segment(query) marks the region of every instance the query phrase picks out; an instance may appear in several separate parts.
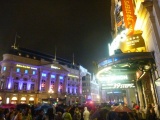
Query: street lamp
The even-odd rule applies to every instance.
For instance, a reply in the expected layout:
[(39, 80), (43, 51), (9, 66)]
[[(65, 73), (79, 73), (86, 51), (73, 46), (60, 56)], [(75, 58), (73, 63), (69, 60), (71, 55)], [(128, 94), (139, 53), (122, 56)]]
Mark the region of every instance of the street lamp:
[(66, 98), (67, 100), (67, 95), (63, 96), (65, 97), (65, 105), (67, 104), (66, 101), (67, 102)]
[(55, 93), (54, 92), (51, 88), (48, 92), (50, 96), (50, 98), (52, 98), (51, 94)]

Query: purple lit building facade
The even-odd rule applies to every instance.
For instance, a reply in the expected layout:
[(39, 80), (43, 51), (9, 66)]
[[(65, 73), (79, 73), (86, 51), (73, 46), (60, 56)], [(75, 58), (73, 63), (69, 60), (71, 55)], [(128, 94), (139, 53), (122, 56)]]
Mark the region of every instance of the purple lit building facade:
[(3, 59), (0, 64), (1, 66), (1, 70), (0, 93), (0, 99), (1, 103), (11, 103), (15, 104), (22, 103), (32, 104), (45, 103), (63, 103), (69, 105), (79, 103), (81, 104), (82, 88), (82, 72), (84, 72), (82, 69), (83, 67), (63, 59), (54, 57), (50, 55), (48, 55), (38, 52), (22, 48), (12, 48), (9, 52), (3, 55)]

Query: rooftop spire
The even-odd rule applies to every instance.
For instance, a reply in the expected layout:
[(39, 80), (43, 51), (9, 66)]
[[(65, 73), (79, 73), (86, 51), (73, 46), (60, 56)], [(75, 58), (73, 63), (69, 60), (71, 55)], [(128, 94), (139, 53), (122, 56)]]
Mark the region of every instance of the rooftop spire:
[(55, 48), (55, 52), (54, 61), (56, 61), (56, 45)]
[(17, 49), (16, 45), (17, 39), (17, 38), (21, 38), (21, 37), (17, 35), (17, 31), (15, 37), (14, 45), (11, 46), (15, 49)]
[(74, 61), (74, 52), (73, 55), (73, 64), (72, 62), (73, 66), (75, 64)]

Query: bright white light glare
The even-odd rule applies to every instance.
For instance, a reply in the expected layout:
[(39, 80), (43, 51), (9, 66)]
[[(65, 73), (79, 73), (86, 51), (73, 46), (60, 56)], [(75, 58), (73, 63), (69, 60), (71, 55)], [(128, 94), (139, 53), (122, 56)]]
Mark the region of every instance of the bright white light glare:
[(98, 80), (101, 80), (100, 74), (104, 72), (108, 71), (112, 68), (111, 67), (107, 67), (103, 69), (98, 72), (97, 75), (96, 75)]
[(126, 29), (124, 30), (114, 38), (113, 42), (110, 44), (108, 44), (109, 48), (109, 53), (110, 57), (112, 55), (114, 55), (114, 51), (121, 48), (120, 47), (121, 42), (125, 41), (127, 36), (126, 34), (128, 33), (128, 29)]

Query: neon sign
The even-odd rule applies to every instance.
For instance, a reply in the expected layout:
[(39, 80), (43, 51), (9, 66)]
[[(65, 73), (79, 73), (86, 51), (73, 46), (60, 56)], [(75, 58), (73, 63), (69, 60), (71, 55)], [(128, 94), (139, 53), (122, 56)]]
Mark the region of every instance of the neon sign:
[(69, 77), (73, 77), (78, 78), (78, 76), (70, 74), (68, 74)]
[(110, 84), (102, 84), (102, 89), (122, 89), (135, 88), (135, 87), (134, 83), (112, 83)]
[(126, 80), (124, 81), (128, 80), (128, 76), (126, 75), (115, 75), (109, 76), (101, 75), (98, 77), (100, 81), (104, 81), (108, 83), (111, 83), (115, 81), (123, 81)]
[(51, 68), (56, 69), (61, 69), (59, 67), (52, 65), (51, 64)]
[(17, 64), (16, 67), (19, 67), (29, 69), (37, 70), (37, 68), (24, 65)]
[(135, 88), (134, 84), (133, 83), (123, 84), (119, 83), (115, 83), (113, 87), (114, 88)]

